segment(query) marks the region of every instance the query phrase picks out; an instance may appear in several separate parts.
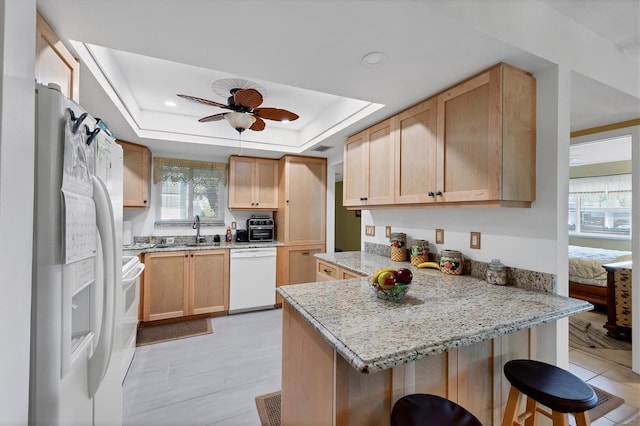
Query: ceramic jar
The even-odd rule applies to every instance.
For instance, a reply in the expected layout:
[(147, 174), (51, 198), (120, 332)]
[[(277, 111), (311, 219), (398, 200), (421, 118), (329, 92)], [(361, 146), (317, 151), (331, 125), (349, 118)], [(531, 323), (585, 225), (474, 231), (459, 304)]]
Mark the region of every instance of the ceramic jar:
[(407, 257), (406, 248), (406, 233), (390, 233), (391, 257), (391, 261), (406, 261), (406, 255)]
[(463, 268), (463, 257), (461, 252), (456, 250), (442, 250), (441, 252), (439, 266), (440, 264), (440, 271), (447, 274), (454, 275), (461, 275)]
[(416, 266), (424, 262), (428, 262), (429, 249), (429, 245), (428, 241), (424, 240), (413, 240), (411, 245), (410, 254), (410, 259), (411, 265)]

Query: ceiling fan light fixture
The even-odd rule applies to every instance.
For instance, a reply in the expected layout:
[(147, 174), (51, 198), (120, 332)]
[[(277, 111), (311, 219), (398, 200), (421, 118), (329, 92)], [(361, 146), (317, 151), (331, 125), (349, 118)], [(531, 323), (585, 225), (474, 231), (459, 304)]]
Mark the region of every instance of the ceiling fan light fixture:
[(232, 127), (240, 133), (249, 128), (253, 125), (256, 119), (253, 115), (245, 113), (237, 112), (232, 112), (225, 114), (225, 119), (229, 122)]

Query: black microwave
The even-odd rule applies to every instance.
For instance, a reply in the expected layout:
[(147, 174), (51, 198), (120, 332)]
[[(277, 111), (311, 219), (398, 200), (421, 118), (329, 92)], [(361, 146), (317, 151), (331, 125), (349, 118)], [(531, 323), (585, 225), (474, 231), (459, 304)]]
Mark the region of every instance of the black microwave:
[(269, 241), (273, 241), (274, 237), (274, 222), (272, 219), (262, 218), (251, 218), (247, 220), (247, 225), (248, 239), (250, 242)]

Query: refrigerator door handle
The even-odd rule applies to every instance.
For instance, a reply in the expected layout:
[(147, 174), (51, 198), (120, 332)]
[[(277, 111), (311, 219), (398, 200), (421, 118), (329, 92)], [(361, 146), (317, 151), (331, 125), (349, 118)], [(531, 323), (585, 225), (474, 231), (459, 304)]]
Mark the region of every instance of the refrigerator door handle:
[(97, 176), (92, 176), (94, 200), (96, 207), (96, 219), (98, 231), (101, 238), (104, 267), (103, 279), (104, 303), (102, 315), (101, 328), (95, 349), (89, 361), (88, 384), (89, 398), (93, 398), (103, 380), (110, 362), (113, 345), (115, 326), (116, 288), (116, 275), (119, 271), (116, 261), (116, 251), (115, 220), (111, 202), (106, 185)]

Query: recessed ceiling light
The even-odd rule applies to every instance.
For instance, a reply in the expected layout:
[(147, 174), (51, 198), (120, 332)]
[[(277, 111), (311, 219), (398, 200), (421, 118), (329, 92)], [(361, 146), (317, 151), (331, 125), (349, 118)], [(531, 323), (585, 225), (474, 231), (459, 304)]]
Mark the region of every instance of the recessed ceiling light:
[(177, 104), (173, 101), (166, 101), (163, 103), (167, 106), (171, 107), (175, 107), (176, 105)]
[(281, 123), (289, 123), (290, 121), (291, 120), (283, 119), (285, 120), (281, 120)]
[(386, 57), (385, 53), (379, 52), (371, 52), (366, 54), (365, 54), (362, 59), (362, 63), (368, 66), (374, 66), (378, 65), (384, 61)]

